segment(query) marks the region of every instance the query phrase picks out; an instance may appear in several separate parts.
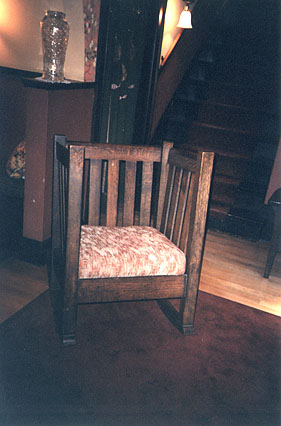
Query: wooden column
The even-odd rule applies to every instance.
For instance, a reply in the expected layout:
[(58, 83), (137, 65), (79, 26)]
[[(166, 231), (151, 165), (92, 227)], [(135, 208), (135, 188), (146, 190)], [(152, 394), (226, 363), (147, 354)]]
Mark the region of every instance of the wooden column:
[(47, 83), (32, 79), (25, 79), (24, 84), (26, 88), (27, 103), (26, 108), (26, 172), (24, 204), (23, 234), (25, 245), (34, 246), (36, 251), (49, 239), (51, 227), (51, 202), (52, 180), (52, 143), (54, 134), (65, 134), (71, 140), (90, 141), (91, 133), (92, 114), (94, 95), (94, 83)]

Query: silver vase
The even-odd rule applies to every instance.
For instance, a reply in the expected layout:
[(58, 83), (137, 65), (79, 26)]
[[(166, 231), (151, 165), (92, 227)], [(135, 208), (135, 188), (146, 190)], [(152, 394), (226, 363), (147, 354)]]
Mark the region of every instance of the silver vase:
[(69, 36), (69, 26), (66, 20), (66, 16), (64, 12), (51, 11), (47, 10), (43, 18), (40, 23), (41, 31), (43, 54), (43, 71), (42, 78), (49, 81), (56, 82), (60, 82), (64, 80), (64, 65)]

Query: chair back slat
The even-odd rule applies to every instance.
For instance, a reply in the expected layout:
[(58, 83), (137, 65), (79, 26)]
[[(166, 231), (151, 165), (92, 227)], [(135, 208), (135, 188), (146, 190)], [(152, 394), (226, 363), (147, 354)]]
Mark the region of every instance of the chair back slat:
[(119, 160), (109, 160), (107, 163), (107, 196), (106, 219), (106, 226), (116, 226), (117, 224), (118, 197), (119, 175)]
[(134, 215), (135, 201), (136, 179), (137, 163), (129, 161), (130, 162), (126, 162), (125, 169), (125, 181), (123, 209), (123, 226), (128, 226), (134, 224)]
[(140, 222), (139, 222), (141, 226), (146, 226), (150, 225), (151, 215), (151, 204), (152, 194), (153, 172), (153, 162), (144, 162), (142, 165), (142, 178), (141, 189), (140, 212)]
[(88, 197), (89, 201), (88, 212), (88, 224), (95, 226), (100, 224), (101, 194), (100, 194), (102, 182), (101, 183), (102, 171), (102, 160), (90, 160), (90, 165), (89, 188), (89, 192)]

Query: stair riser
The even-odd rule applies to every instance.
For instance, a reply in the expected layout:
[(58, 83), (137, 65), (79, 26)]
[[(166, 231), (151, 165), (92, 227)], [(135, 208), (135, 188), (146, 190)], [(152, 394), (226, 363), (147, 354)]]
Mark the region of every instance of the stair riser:
[(220, 85), (215, 85), (212, 83), (209, 87), (207, 94), (208, 100), (211, 102), (215, 102), (221, 104), (231, 105), (243, 108), (251, 108), (269, 113), (278, 114), (280, 108), (279, 101), (280, 97), (279, 95), (280, 91), (273, 89), (261, 89), (263, 88), (256, 89), (251, 86), (239, 86), (222, 84)]
[(205, 149), (209, 149), (218, 152), (224, 151), (226, 153), (237, 153), (237, 154), (245, 157), (249, 156), (256, 145), (258, 141), (257, 137), (249, 134), (235, 133), (230, 131), (217, 128), (208, 127), (204, 127), (199, 124), (193, 123), (190, 128), (188, 132), (188, 143), (191, 142), (195, 146), (201, 147)]
[(273, 134), (278, 134), (279, 130), (279, 125), (277, 117), (268, 116), (261, 111), (232, 107), (204, 102), (199, 107), (197, 121), (204, 123), (211, 124), (227, 128), (235, 129), (239, 131), (247, 131), (256, 134), (264, 134), (268, 133)]
[(216, 155), (215, 170), (216, 174), (219, 175), (232, 177), (236, 179), (240, 182), (243, 177), (244, 177), (245, 173), (245, 169), (247, 168), (248, 162), (247, 160), (242, 160), (238, 158), (231, 158), (229, 157)]

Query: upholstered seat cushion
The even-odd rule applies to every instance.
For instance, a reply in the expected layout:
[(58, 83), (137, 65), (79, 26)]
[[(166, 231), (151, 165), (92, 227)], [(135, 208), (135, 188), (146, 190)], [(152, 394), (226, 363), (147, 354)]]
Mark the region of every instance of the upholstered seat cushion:
[(185, 273), (185, 269), (186, 259), (184, 253), (177, 247), (164, 235), (152, 227), (132, 226), (120, 227), (90, 226), (82, 226), (80, 247), (79, 270), (79, 278), (96, 278), (115, 277), (138, 276), (165, 275), (180, 275)]

